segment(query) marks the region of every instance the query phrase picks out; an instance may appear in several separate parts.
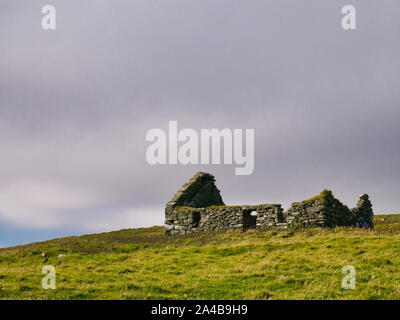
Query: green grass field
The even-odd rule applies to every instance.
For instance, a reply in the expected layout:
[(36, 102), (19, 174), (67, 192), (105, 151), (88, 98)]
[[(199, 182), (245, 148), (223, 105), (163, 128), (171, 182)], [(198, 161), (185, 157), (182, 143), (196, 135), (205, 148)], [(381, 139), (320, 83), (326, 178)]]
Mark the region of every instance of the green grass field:
[[(346, 228), (259, 232), (254, 230), (244, 233), (232, 231), (168, 237), (164, 236), (162, 227), (130, 229), (107, 233), (65, 238), (15, 247), (0, 249), (0, 299), (400, 299), (400, 215), (375, 216), (375, 230), (363, 230)], [(53, 265), (56, 270), (56, 290), (43, 290), (41, 284), (43, 276), (41, 272), (44, 265)], [(356, 268), (356, 288), (352, 290), (342, 290), (342, 266), (351, 265)], [(48, 261), (43, 262), (42, 252), (46, 254)], [(58, 254), (66, 254), (61, 259)]]

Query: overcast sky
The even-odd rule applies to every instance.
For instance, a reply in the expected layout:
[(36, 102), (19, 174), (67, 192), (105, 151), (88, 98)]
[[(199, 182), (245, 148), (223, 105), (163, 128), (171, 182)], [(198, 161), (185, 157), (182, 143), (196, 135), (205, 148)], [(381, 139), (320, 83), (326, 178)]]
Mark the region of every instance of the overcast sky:
[[(269, 0), (236, 1), (232, 0), (125, 0), (51, 0), (47, 1), (1, 0), (0, 6), (0, 243), (5, 246), (68, 235), (163, 224), (165, 204), (180, 186), (198, 170), (214, 173), (225, 203), (233, 204), (281, 203), (286, 208), (294, 201), (308, 198), (329, 187), (346, 205), (354, 206), (360, 193), (370, 194), (376, 213), (399, 213), (400, 145), (400, 4), (398, 0), (371, 1)], [(255, 170), (251, 176), (235, 176), (234, 165), (180, 165), (150, 166), (146, 161), (146, 132), (153, 128), (168, 129), (168, 120), (177, 120), (179, 129), (224, 128), (255, 128)], [(344, 31), (341, 27), (341, 7), (349, 2), (357, 8), (357, 31)], [(46, 4), (55, 5), (57, 12), (57, 30), (47, 32), (41, 28), (41, 8)]]

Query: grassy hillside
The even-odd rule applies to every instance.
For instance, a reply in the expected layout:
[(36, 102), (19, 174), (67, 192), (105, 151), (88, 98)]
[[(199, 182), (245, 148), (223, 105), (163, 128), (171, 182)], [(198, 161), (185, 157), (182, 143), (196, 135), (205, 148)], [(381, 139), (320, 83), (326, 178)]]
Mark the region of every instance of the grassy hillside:
[[(400, 215), (377, 216), (375, 231), (339, 228), (333, 230), (313, 229), (298, 231), (263, 232), (251, 231), (244, 233), (233, 231), (169, 237), (164, 236), (162, 227), (130, 229), (107, 233), (59, 239), (16, 247), (0, 249), (0, 299), (7, 299), (400, 299)], [(57, 275), (57, 287), (54, 291), (41, 289), (42, 271), (43, 265), (54, 265)], [(342, 269), (346, 264), (356, 267), (356, 290), (345, 290), (341, 289)], [(43, 252), (49, 261), (44, 261)], [(66, 254), (61, 259), (58, 254)]]

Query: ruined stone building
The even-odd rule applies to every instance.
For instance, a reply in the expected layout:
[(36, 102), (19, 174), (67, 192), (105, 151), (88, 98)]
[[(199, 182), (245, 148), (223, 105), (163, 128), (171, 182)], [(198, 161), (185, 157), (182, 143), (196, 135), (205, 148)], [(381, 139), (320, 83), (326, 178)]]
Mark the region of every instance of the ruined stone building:
[(220, 192), (216, 186), (214, 176), (207, 173), (199, 172), (192, 177), (175, 195), (167, 204), (165, 210), (165, 234), (182, 234), (194, 232), (228, 229), (238, 229), (244, 231), (251, 228), (262, 229), (303, 227), (310, 227), (314, 226), (321, 227), (349, 226), (367, 228), (373, 228), (373, 216), (372, 205), (367, 194), (362, 194), (355, 208), (350, 209), (334, 197), (331, 191), (325, 189), (318, 195), (310, 199), (299, 202), (294, 202), (288, 210), (284, 212), (280, 204), (241, 205), (233, 206), (225, 205), (221, 197)]

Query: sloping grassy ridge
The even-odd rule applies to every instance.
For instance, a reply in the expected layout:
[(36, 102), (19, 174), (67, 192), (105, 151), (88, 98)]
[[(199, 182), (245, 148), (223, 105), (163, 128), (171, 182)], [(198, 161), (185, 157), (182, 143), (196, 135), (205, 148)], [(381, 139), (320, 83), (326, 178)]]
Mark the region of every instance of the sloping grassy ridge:
[[(128, 229), (107, 233), (65, 238), (15, 247), (0, 249), (0, 299), (400, 299), (400, 215), (376, 216), (375, 230), (364, 230), (344, 228), (270, 232), (249, 231), (245, 233), (230, 231), (166, 237), (163, 233), (163, 227)], [(53, 265), (56, 270), (56, 290), (43, 290), (41, 284), (43, 276), (41, 272), (44, 265)], [(343, 278), (342, 267), (350, 264), (356, 268), (356, 288), (352, 290), (342, 290), (341, 283)], [(65, 257), (58, 256), (65, 253)]]

